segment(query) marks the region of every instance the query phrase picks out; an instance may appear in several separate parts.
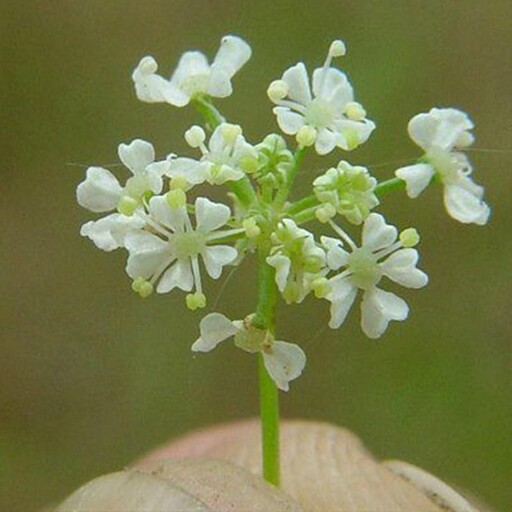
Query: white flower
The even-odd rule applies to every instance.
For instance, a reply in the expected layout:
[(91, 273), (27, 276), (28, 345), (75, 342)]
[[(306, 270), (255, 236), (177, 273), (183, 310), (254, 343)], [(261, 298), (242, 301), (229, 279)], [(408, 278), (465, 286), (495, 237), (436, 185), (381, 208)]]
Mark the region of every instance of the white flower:
[(273, 246), (266, 260), (267, 264), (275, 268), (275, 282), (287, 303), (300, 303), (312, 289), (313, 281), (321, 276), (325, 265), (325, 251), (317, 245), (312, 234), (308, 231), (298, 227), (292, 219), (282, 219), (272, 237)]
[(409, 309), (405, 301), (394, 294), (376, 287), (384, 276), (403, 286), (411, 288), (421, 288), (427, 284), (428, 276), (416, 267), (418, 252), (412, 248), (419, 240), (416, 231), (410, 228), (402, 232), (398, 241), (397, 229), (393, 226), (386, 224), (384, 218), (379, 214), (371, 213), (364, 222), (362, 236), (362, 246), (358, 247), (339, 227), (331, 223), (331, 225), (349, 247), (349, 251), (345, 250), (341, 240), (323, 237), (322, 241), (327, 248), (327, 264), (333, 270), (343, 269), (340, 273), (328, 280), (330, 291), (325, 298), (331, 302), (331, 311), (330, 328), (337, 328), (343, 323), (359, 289), (363, 291), (361, 307), (361, 325), (364, 332), (369, 338), (378, 338), (383, 334), (391, 320), (403, 320), (407, 318)]
[(234, 261), (237, 256), (237, 250), (227, 245), (211, 245), (234, 230), (216, 231), (227, 223), (231, 215), (229, 207), (200, 197), (195, 202), (196, 228), (193, 227), (185, 206), (171, 209), (165, 196), (155, 196), (149, 200), (149, 214), (135, 213), (145, 220), (145, 228), (137, 231), (130, 231), (125, 238), (125, 247), (130, 252), (126, 269), (129, 276), (136, 280), (147, 280), (153, 286), (158, 280), (157, 293), (167, 293), (177, 287), (185, 291), (191, 291), (194, 287), (198, 295), (202, 296), (202, 288), (199, 264), (200, 255), (207, 272), (214, 279), (218, 279), (224, 266)]
[[(333, 207), (332, 210), (342, 215), (350, 222), (354, 224), (360, 224), (369, 214), (371, 209), (380, 204), (374, 192), (377, 182), (369, 173), (365, 167), (354, 166), (345, 161), (341, 161), (336, 168), (331, 168), (314, 180), (313, 185), (315, 195), (320, 202)], [(326, 217), (330, 217), (328, 209), (322, 206), (319, 211), (327, 213)]]
[(117, 213), (113, 213), (102, 218), (96, 221), (89, 221), (81, 227), (80, 234), (92, 240), (97, 247), (105, 251), (109, 252), (120, 247), (124, 247), (125, 237), (131, 231), (141, 229), (145, 223), (142, 219), (136, 216), (127, 216)]
[(280, 390), (289, 391), (289, 382), (299, 377), (303, 370), (306, 362), (306, 356), (302, 349), (297, 345), (289, 342), (273, 340), (268, 332), (258, 329), (251, 325), (251, 315), (244, 321), (232, 321), (220, 313), (210, 313), (200, 321), (200, 336), (192, 346), (192, 350), (196, 352), (207, 352), (213, 350), (218, 344), (227, 339), (234, 336), (236, 345), (251, 353), (258, 352), (262, 354), (265, 366), (269, 374)]
[(299, 63), (285, 71), (281, 79), (274, 82), (269, 86), (268, 95), (277, 106), (273, 110), (276, 115), (279, 126), (284, 133), (297, 136), (300, 144), (307, 145), (314, 142), (316, 152), (321, 155), (327, 154), (337, 147), (347, 150), (352, 150), (367, 140), (375, 127), (375, 123), (365, 118), (366, 114), (362, 106), (354, 101), (353, 89), (344, 73), (330, 66), (333, 57), (340, 55), (339, 46), (340, 41), (335, 41), (331, 46), (323, 67), (314, 70), (312, 80), (312, 88), (304, 63)]
[(251, 48), (247, 43), (237, 36), (228, 35), (222, 38), (219, 49), (211, 65), (209, 63), (205, 55), (197, 51), (190, 51), (183, 54), (170, 80), (164, 78), (156, 74), (158, 66), (153, 57), (147, 56), (142, 59), (132, 74), (137, 96), (141, 100), (147, 102), (165, 102), (178, 107), (182, 107), (186, 105), (195, 97), (202, 95), (223, 98), (231, 95), (232, 91), (231, 79), (235, 74), (249, 59), (251, 55)]
[(428, 113), (424, 113), (414, 116), (409, 123), (408, 128), (409, 134), (415, 143), (425, 150), (425, 154), (420, 163), (399, 169), (395, 173), (397, 177), (405, 181), (407, 194), (412, 198), (417, 197), (429, 184), (435, 175), (444, 185), (444, 203), (449, 214), (455, 219), (463, 223), (473, 223), (481, 225), (487, 223), (490, 213), (490, 207), (483, 201), (484, 189), (473, 182), (470, 177), (472, 167), (466, 155), (458, 150), (468, 147), (475, 140), (470, 130), (475, 126), (464, 112), (451, 108), (438, 109), (434, 108)]
[(122, 163), (131, 171), (132, 175), (122, 187), (115, 176), (109, 170), (99, 167), (91, 167), (87, 169), (86, 179), (77, 186), (77, 200), (80, 205), (94, 212), (107, 212), (119, 208), (122, 213), (132, 213), (141, 203), (142, 198), (147, 194), (157, 194), (161, 192), (163, 184), (162, 176), (169, 166), (168, 162), (154, 162), (155, 156), (153, 146), (148, 142), (137, 139), (128, 144), (119, 144), (118, 149), (118, 154)]
[(207, 182), (213, 185), (219, 185), (229, 181), (238, 181), (245, 176), (244, 169), (249, 168), (256, 165), (258, 156), (257, 150), (246, 141), (239, 126), (227, 123), (222, 123), (213, 132), (206, 147), (204, 143), (197, 144), (203, 155), (200, 161), (189, 158), (171, 158), (167, 175), (173, 179), (186, 180), (189, 186)]

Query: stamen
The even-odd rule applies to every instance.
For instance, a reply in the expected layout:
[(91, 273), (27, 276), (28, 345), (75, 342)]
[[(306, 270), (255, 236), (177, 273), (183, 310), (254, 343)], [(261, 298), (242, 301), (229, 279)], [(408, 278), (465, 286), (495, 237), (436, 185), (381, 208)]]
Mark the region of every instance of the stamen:
[(286, 82), (282, 80), (274, 80), (269, 86), (267, 90), (267, 95), (272, 102), (278, 103), (285, 98), (288, 94), (289, 90), (288, 86)]
[(206, 135), (204, 131), (200, 126), (194, 125), (185, 132), (184, 137), (188, 145), (193, 148), (197, 148), (201, 147), (206, 139)]
[(154, 221), (151, 217), (144, 212), (137, 210), (135, 213), (138, 217), (145, 221), (149, 226), (165, 238), (169, 239), (172, 233), (168, 231), (162, 226), (158, 223)]
[(334, 40), (331, 44), (328, 51), (327, 56), (322, 68), (322, 72), (320, 80), (319, 88), (319, 92), (318, 96), (320, 96), (323, 90), (324, 85), (328, 69), (330, 68), (333, 58), (338, 57), (345, 55), (346, 51), (346, 47), (342, 40)]
[(330, 219), (328, 222), (329, 224), (332, 228), (350, 247), (353, 250), (357, 249), (357, 247), (350, 237), (338, 226), (332, 221)]
[(200, 272), (198, 259), (197, 255), (191, 257), (192, 271), (193, 274), (196, 291), (202, 294), (202, 286)]

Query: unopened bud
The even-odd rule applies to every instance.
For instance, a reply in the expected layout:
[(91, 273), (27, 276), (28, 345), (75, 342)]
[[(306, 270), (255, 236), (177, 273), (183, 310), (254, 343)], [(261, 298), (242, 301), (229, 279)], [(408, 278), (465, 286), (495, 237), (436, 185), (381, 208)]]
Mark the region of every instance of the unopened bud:
[(317, 218), (321, 223), (325, 223), (327, 222), (336, 215), (336, 211), (335, 207), (331, 204), (327, 203), (315, 210), (315, 214)]
[(311, 285), (311, 288), (317, 298), (324, 298), (330, 293), (331, 289), (328, 279), (324, 277), (321, 277), (314, 280)]
[(252, 239), (256, 238), (261, 234), (261, 230), (259, 226), (258, 226), (254, 217), (250, 217), (252, 218), (245, 219), (242, 224), (243, 227), (245, 231), (246, 236), (250, 239)]

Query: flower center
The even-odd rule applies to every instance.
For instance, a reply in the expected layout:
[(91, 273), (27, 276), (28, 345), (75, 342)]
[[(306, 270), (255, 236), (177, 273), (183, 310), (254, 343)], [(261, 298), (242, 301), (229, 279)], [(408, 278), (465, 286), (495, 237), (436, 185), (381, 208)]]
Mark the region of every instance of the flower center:
[(195, 74), (192, 74), (186, 77), (180, 84), (181, 89), (185, 92), (191, 96), (195, 95), (197, 93), (201, 93), (206, 91), (208, 87), (210, 77), (208, 73), (199, 73)]
[(451, 181), (457, 180), (459, 166), (457, 160), (453, 154), (445, 150), (437, 148), (430, 149), (426, 156), (426, 160), (434, 167), (440, 176), (444, 184)]
[(206, 245), (206, 239), (204, 233), (193, 231), (191, 232), (177, 233), (172, 236), (171, 239), (172, 248), (177, 258), (181, 260), (190, 258), (199, 254), (203, 251)]
[(316, 127), (321, 128), (326, 127), (332, 124), (334, 117), (332, 107), (326, 101), (321, 98), (315, 98), (308, 107), (305, 114), (305, 118), (307, 123)]
[(377, 259), (376, 255), (366, 248), (362, 247), (354, 250), (348, 257), (348, 269), (352, 272), (351, 279), (354, 285), (362, 289), (368, 289), (376, 285), (380, 281), (382, 274), (377, 264)]

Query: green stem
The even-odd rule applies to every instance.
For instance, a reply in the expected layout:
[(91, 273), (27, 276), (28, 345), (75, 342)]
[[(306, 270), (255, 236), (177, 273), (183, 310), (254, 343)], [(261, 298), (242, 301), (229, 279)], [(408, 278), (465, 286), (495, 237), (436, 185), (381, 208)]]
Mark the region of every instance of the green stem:
[(233, 181), (225, 182), (230, 189), (237, 197), (244, 206), (247, 207), (253, 203), (256, 197), (255, 191), (248, 177), (246, 176), (241, 179), (237, 181)]
[[(263, 354), (258, 355), (260, 399), (260, 409), (263, 476), (267, 481), (275, 486), (279, 485), (280, 477), (279, 448), (279, 402), (278, 389), (265, 368)], [(266, 245), (262, 245), (258, 248), (259, 264), (259, 282), (258, 301), (253, 326), (267, 330), (273, 334), (275, 330), (275, 309), (277, 298), (277, 291), (275, 281), (274, 269), (265, 262), (270, 248)]]
[(287, 214), (295, 214), (314, 206), (318, 206), (320, 204), (318, 200), (315, 195), (310, 195), (292, 204), (286, 211)]
[(193, 99), (192, 103), (198, 112), (205, 120), (208, 129), (212, 131), (219, 125), (224, 122), (226, 122), (225, 118), (222, 115), (210, 101), (207, 96), (200, 96)]
[(405, 188), (405, 181), (398, 178), (392, 178), (378, 184), (375, 189), (375, 195), (380, 196), (388, 192), (395, 190), (401, 190)]
[(314, 207), (302, 210), (293, 216), (294, 221), (298, 225), (303, 224), (312, 220), (316, 219), (316, 211), (318, 207), (319, 206), (314, 206)]
[(266, 481), (276, 486), (280, 484), (279, 441), (279, 402), (278, 389), (266, 370), (264, 363), (263, 355), (260, 353), (258, 357), (260, 404), (261, 432), (262, 444), (263, 476)]

